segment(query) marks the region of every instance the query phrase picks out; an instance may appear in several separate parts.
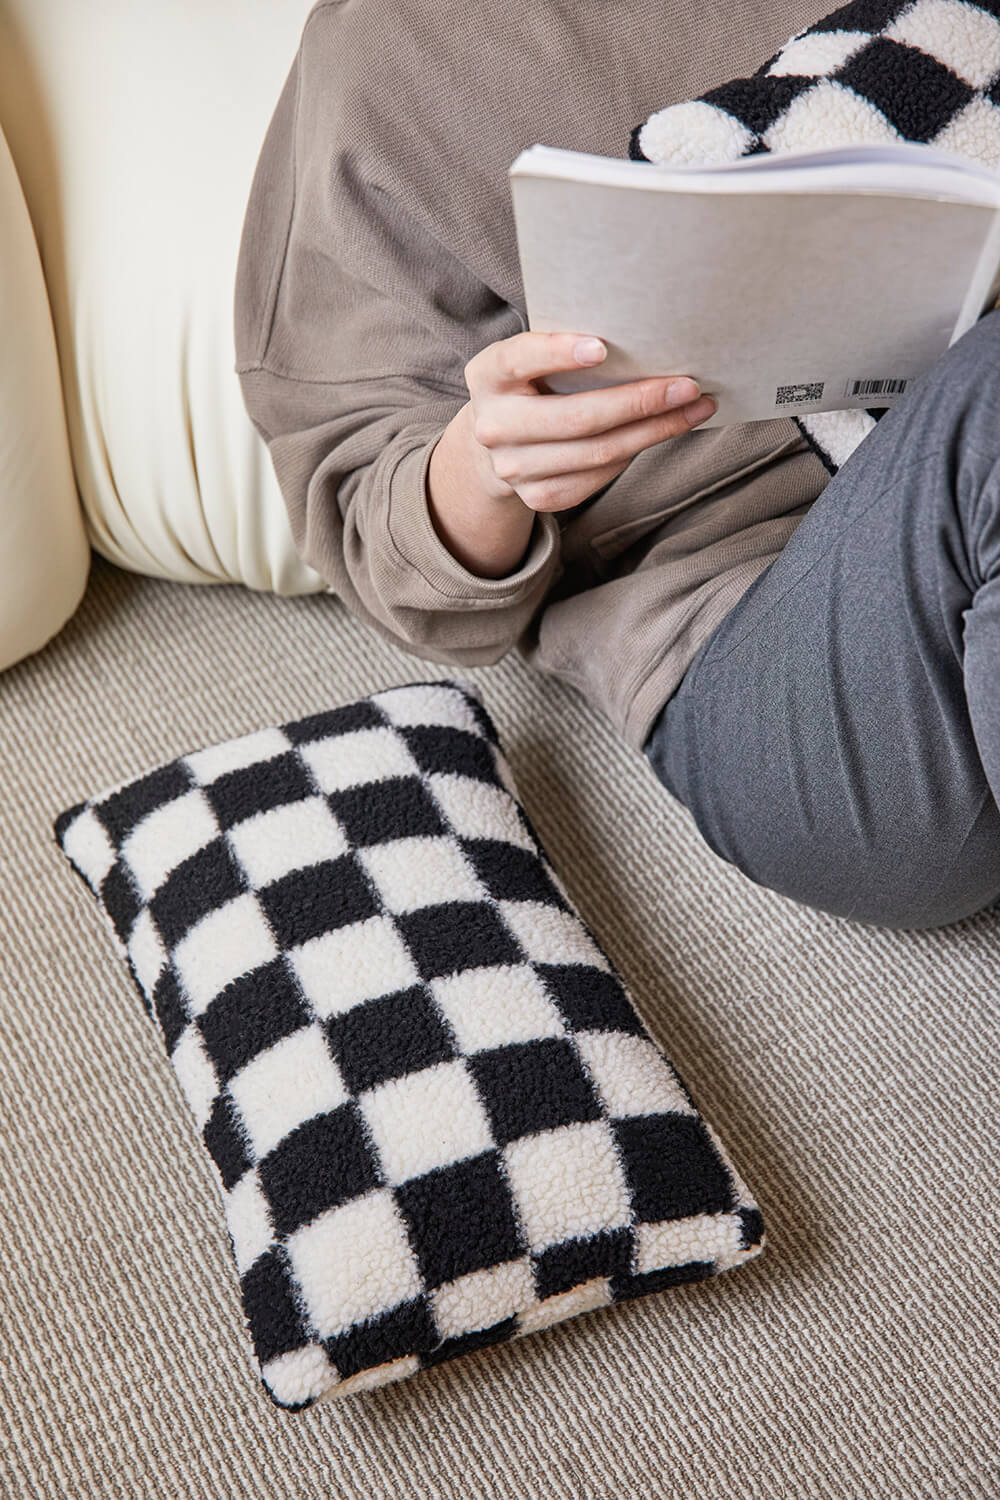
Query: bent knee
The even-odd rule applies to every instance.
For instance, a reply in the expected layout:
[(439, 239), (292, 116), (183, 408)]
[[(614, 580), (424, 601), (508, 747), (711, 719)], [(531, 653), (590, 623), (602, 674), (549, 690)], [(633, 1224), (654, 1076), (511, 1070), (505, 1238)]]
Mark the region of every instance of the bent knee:
[(724, 831), (718, 819), (694, 818), (710, 849), (754, 883), (811, 908), (868, 925), (899, 930), (932, 929), (947, 926), (981, 912), (1000, 900), (1000, 813), (991, 797), (985, 796), (970, 824), (956, 809), (953, 819), (912, 829), (908, 838), (896, 830), (861, 847), (852, 839), (825, 842), (812, 836), (796, 820), (726, 819)]
[(996, 861), (963, 861), (944, 882), (940, 878), (940, 863), (912, 859), (905, 867), (893, 860), (882, 867), (877, 861), (851, 862), (836, 866), (817, 855), (814, 859), (780, 871), (762, 869), (752, 860), (729, 859), (753, 882), (811, 908), (866, 925), (895, 930), (928, 930), (948, 926), (985, 910), (1000, 899), (1000, 870)]

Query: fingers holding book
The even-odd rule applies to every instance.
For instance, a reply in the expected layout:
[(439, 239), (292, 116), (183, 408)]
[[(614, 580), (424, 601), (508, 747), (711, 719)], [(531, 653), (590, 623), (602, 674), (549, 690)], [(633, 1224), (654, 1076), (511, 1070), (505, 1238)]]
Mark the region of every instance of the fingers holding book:
[(464, 369), (472, 411), (472, 433), (501, 489), (517, 494), (528, 508), (558, 512), (580, 503), (617, 476), (639, 451), (689, 431), (714, 413), (717, 403), (709, 396), (700, 396), (698, 383), (687, 376), (658, 376), (570, 394), (557, 394), (546, 388), (545, 376), (601, 362), (607, 352), (603, 343), (576, 334), (527, 331), (493, 343), (477, 353)]

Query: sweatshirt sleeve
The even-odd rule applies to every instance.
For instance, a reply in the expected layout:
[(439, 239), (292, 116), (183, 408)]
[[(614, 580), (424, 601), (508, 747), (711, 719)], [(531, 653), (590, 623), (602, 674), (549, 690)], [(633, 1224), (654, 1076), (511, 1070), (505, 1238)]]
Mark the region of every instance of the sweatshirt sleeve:
[[(418, 129), (408, 139), (378, 111), (377, 36), (350, 33), (352, 7), (319, 5), (311, 12), (261, 149), (245, 213), (235, 287), (235, 365), (248, 415), (268, 446), (297, 550), (353, 612), (405, 649), (432, 660), (474, 665), (496, 662), (516, 642), (561, 570), (559, 522), (555, 514), (537, 513), (522, 563), (504, 578), (483, 578), (467, 570), (444, 546), (429, 515), (426, 484), (432, 450), (447, 425), (469, 398), (463, 368), (479, 347), (522, 330), (523, 318), (447, 248), (422, 200), (421, 185), (443, 167)], [(456, 185), (456, 192), (476, 192), (475, 180)]]

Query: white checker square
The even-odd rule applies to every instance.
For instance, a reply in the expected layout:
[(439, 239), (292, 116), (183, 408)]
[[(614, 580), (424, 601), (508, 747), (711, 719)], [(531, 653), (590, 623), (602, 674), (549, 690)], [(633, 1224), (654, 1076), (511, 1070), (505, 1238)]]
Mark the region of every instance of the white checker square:
[(295, 1276), (303, 1291), (309, 1316), (320, 1338), (337, 1335), (363, 1319), (383, 1313), (422, 1292), (421, 1278), (390, 1191), (378, 1189), (339, 1207), (330, 1209), (288, 1237), (286, 1247)]
[(234, 979), (272, 960), (278, 952), (273, 934), (253, 894), (246, 892), (225, 903), (196, 922), (176, 946), (173, 953), (174, 963), (194, 1014), (201, 1014), (215, 996)]
[(504, 840), (520, 848), (535, 851), (535, 847), (508, 792), (479, 780), (456, 773), (430, 773), (427, 778), (432, 794), (455, 832), (462, 836)]
[(200, 1132), (210, 1117), (219, 1089), (218, 1079), (200, 1033), (194, 1025), (187, 1024), (170, 1055), (170, 1062)]
[(640, 1224), (635, 1229), (637, 1249), (637, 1273), (641, 1274), (667, 1266), (686, 1264), (691, 1261), (713, 1261), (723, 1259), (733, 1263), (732, 1257), (739, 1258), (740, 1224), (733, 1214), (698, 1214), (683, 1219)]
[(438, 687), (405, 684), (374, 694), (372, 699), (394, 724), (402, 726), (425, 725), (440, 725), (462, 729), (482, 736), (482, 731), (467, 699), (456, 689), (443, 684)]
[(349, 842), (324, 797), (315, 796), (273, 808), (250, 817), (230, 828), (227, 836), (237, 857), (253, 886), (258, 889), (297, 869), (340, 857), (349, 850)]
[(557, 1009), (535, 971), (528, 964), (483, 966), (430, 980), (429, 985), (438, 1006), (454, 1031), (461, 1051), (468, 1054), (484, 1049), (565, 1034), (565, 1027)]
[(346, 925), (289, 950), (287, 957), (307, 997), (317, 1014), (323, 1018), (346, 1012), (362, 1002), (411, 986), (419, 980), (418, 971), (390, 917), (375, 915), (363, 921)]
[(262, 1158), (299, 1125), (315, 1116), (332, 1110), (347, 1100), (348, 1094), (339, 1070), (327, 1046), (322, 1028), (315, 1023), (287, 1035), (245, 1065), (229, 1082), (229, 1088), (246, 1128), (257, 1160)]
[(949, 151), (976, 160), (995, 169), (1000, 168), (1000, 110), (986, 98), (979, 96), (974, 98), (949, 121), (948, 125), (939, 132), (930, 143), (937, 150)]
[(503, 1148), (509, 1180), (531, 1249), (538, 1251), (565, 1240), (624, 1226), (631, 1220), (631, 1201), (610, 1130), (604, 1120), (567, 1125), (519, 1138)]
[(416, 836), (394, 839), (388, 843), (359, 849), (356, 856), (374, 880), (385, 907), (391, 912), (402, 913), (440, 902), (485, 900), (489, 894), (460, 848), (452, 838), (436, 836)]
[(268, 727), (224, 743), (193, 752), (180, 758), (182, 763), (187, 765), (198, 782), (204, 786), (226, 773), (270, 760), (288, 752), (292, 744), (283, 732), (275, 727)]
[[(317, 1403), (330, 1393), (331, 1382), (335, 1381), (336, 1373), (322, 1346), (315, 1342), (277, 1356), (261, 1366), (261, 1377), (277, 1401), (292, 1406), (311, 1400)], [(338, 1394), (342, 1388), (336, 1387)]]
[(876, 106), (852, 90), (830, 79), (824, 79), (797, 96), (783, 113), (761, 136), (769, 150), (778, 152), (815, 147), (819, 137), (824, 147), (850, 146), (865, 143), (878, 144), (901, 141), (902, 136)]
[(228, 1230), (232, 1239), (237, 1270), (240, 1277), (268, 1250), (273, 1238), (273, 1229), (266, 1200), (262, 1191), (256, 1169), (246, 1170), (233, 1188), (224, 1197), (224, 1211)]
[(767, 72), (767, 76), (826, 76), (843, 66), (855, 53), (872, 40), (872, 33), (837, 29), (833, 31), (807, 34), (787, 42)]
[(672, 1112), (696, 1114), (659, 1049), (649, 1040), (640, 1036), (618, 1032), (589, 1031), (576, 1034), (576, 1040), (581, 1056), (596, 1085), (609, 1116), (622, 1117)]
[(505, 922), (513, 932), (528, 958), (535, 962), (558, 964), (586, 964), (610, 973), (610, 965), (586, 930), (580, 918), (575, 914), (542, 902), (501, 900), (497, 904)]
[(88, 807), (71, 822), (63, 835), (63, 845), (65, 853), (82, 872), (92, 888), (96, 891), (116, 862), (117, 854), (109, 834), (92, 810)]
[(432, 1297), (434, 1318), (441, 1335), (447, 1338), (489, 1327), (510, 1317), (535, 1300), (534, 1280), (530, 1262), (527, 1258), (521, 1258), (467, 1274), (437, 1288)]
[(473, 1081), (461, 1060), (452, 1060), (399, 1077), (361, 1094), (358, 1100), (379, 1153), (387, 1181), (394, 1186), (442, 1166), (446, 1166), (491, 1148), (494, 1144), (485, 1111)]
[(1000, 22), (984, 10), (960, 0), (917, 0), (895, 17), (883, 34), (887, 38), (927, 52), (948, 67), (973, 88), (982, 89), (1000, 69)]
[(420, 774), (420, 768), (409, 752), (403, 740), (389, 727), (379, 727), (338, 734), (301, 745), (299, 751), (321, 791), (327, 793), (387, 778)]
[(640, 148), (651, 161), (701, 165), (732, 160), (740, 156), (754, 141), (753, 133), (731, 114), (702, 100), (689, 100), (663, 108), (650, 116), (642, 127), (639, 137)]
[(532, 1333), (588, 1311), (611, 1304), (613, 1300), (608, 1279), (601, 1277), (592, 1279), (576, 1287), (533, 1304), (522, 1311), (518, 1319), (518, 1335)]
[(148, 908), (144, 906), (132, 926), (127, 945), (127, 950), (140, 985), (150, 999), (158, 978), (168, 959), (165, 947)]
[(198, 788), (193, 789), (147, 814), (133, 829), (121, 845), (121, 855), (132, 871), (143, 898), (148, 901), (155, 893), (170, 872), (186, 859), (220, 836), (219, 825), (210, 804)]

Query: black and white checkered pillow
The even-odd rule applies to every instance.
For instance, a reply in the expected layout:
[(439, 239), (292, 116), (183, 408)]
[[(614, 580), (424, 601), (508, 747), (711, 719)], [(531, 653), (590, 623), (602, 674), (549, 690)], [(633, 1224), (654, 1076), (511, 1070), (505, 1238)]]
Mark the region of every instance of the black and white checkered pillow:
[[(969, 158), (992, 168), (1000, 167), (1000, 0), (853, 0), (792, 37), (752, 75), (719, 85), (697, 98), (657, 110), (631, 131), (628, 156), (663, 164), (721, 164), (750, 154), (908, 140)], [(817, 412), (794, 419), (829, 471), (834, 474), (884, 413), (884, 409)]]
[(447, 679), (393, 687), (343, 706), (194, 751), (66, 809), (53, 824), (58, 843), (100, 902), (116, 949), (127, 962), (217, 1170), (244, 1306), (265, 1391), (288, 1411), (402, 1377), (480, 1346), (518, 1336), (595, 1307), (715, 1274), (759, 1255), (765, 1243), (762, 1215), (713, 1132), (637, 1016), (621, 977), (574, 907), (520, 802), (491, 717), (471, 685)]

